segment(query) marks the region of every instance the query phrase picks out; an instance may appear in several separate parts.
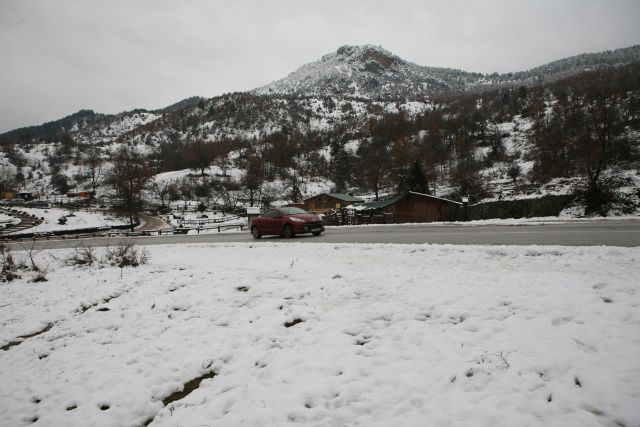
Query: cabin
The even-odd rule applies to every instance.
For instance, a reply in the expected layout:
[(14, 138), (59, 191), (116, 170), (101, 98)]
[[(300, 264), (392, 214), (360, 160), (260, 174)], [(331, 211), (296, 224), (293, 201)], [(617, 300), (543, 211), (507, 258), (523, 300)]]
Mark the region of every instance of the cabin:
[(80, 191), (78, 192), (69, 192), (65, 195), (69, 198), (92, 198), (96, 195), (94, 191)]
[(8, 191), (4, 191), (0, 192), (0, 199), (14, 199), (17, 197), (18, 193), (16, 191), (12, 191), (10, 190)]
[(363, 213), (367, 211), (372, 214), (388, 218), (385, 222), (404, 223), (409, 223), (413, 222), (417, 223), (447, 221), (453, 221), (462, 219), (464, 213), (463, 204), (458, 202), (412, 191), (410, 191), (380, 201), (365, 203), (357, 210)]
[(361, 204), (365, 201), (349, 194), (335, 193), (323, 193), (308, 198), (304, 200), (304, 208), (305, 210), (317, 213), (325, 213), (333, 210), (342, 209), (348, 206), (353, 205)]
[(17, 195), (17, 197), (22, 199), (25, 201), (30, 201), (34, 199), (35, 198), (32, 192), (19, 192)]

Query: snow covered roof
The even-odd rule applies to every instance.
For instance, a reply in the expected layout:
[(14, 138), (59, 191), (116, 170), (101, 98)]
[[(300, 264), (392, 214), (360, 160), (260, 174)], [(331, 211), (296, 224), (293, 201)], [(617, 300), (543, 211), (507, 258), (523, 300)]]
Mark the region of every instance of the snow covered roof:
[(432, 199), (441, 201), (447, 203), (452, 203), (458, 205), (463, 205), (459, 202), (458, 202), (426, 194), (412, 191), (407, 191), (409, 192), (402, 193), (383, 200), (365, 203), (363, 207), (367, 209), (381, 209), (388, 206), (394, 204), (409, 194), (419, 195), (419, 196)]
[(358, 203), (360, 203), (364, 201), (361, 199), (348, 194), (338, 193), (322, 193), (307, 198), (304, 200), (308, 200), (317, 197), (325, 195), (334, 198), (338, 199), (345, 202)]

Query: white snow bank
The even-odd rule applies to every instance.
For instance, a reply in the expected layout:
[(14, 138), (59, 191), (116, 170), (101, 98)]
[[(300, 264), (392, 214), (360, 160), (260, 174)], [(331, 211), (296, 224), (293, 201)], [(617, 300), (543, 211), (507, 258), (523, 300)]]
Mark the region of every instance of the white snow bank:
[[(153, 426), (243, 425), (266, 426), (292, 424), (321, 426), (350, 425), (373, 426), (564, 426), (639, 425), (640, 381), (640, 295), (637, 277), (640, 248), (499, 247), (414, 245), (346, 245), (254, 242), (246, 244), (150, 246), (151, 263), (134, 270), (111, 268), (83, 270), (61, 265), (66, 250), (40, 255), (50, 271), (48, 283), (14, 282), (0, 285), (0, 346), (52, 323), (52, 329), (0, 353), (0, 418), (5, 425), (52, 425), (89, 426), (138, 425), (155, 415)], [(161, 401), (189, 381), (213, 369), (218, 374), (187, 396), (165, 407)], [(78, 307), (98, 304), (84, 312)]]
[(0, 224), (15, 223), (19, 223), (20, 221), (20, 219), (1, 213), (0, 214)]

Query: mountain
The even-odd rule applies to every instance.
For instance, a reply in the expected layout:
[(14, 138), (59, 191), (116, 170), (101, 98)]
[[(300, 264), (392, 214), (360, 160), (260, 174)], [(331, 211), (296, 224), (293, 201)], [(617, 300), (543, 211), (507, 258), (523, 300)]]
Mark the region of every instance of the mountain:
[(186, 98), (169, 106), (156, 110), (154, 110), (154, 113), (158, 113), (160, 114), (172, 112), (176, 111), (195, 106), (204, 101), (205, 98), (198, 96), (191, 96), (193, 97)]
[(332, 96), (378, 99), (421, 99), (452, 91), (482, 90), (498, 85), (529, 85), (552, 81), (581, 72), (640, 61), (640, 45), (604, 52), (579, 55), (552, 62), (530, 70), (513, 73), (497, 74), (482, 74), (447, 68), (426, 67), (406, 61), (379, 46), (366, 45), (362, 46), (342, 46), (335, 52), (324, 56), (318, 61), (306, 64), (283, 79), (253, 90), (256, 95)]
[(323, 56), (321, 60), (304, 65), (287, 77), (253, 91), (253, 93), (263, 95), (274, 94), (285, 95), (324, 96), (349, 96), (354, 97), (395, 99), (408, 97), (415, 98), (424, 97), (454, 89), (462, 89), (481, 80), (481, 74), (445, 68), (424, 67), (404, 60), (379, 46), (365, 45), (363, 46), (342, 46), (336, 52)]
[(595, 70), (604, 68), (624, 65), (640, 61), (640, 44), (629, 47), (595, 53), (585, 53), (554, 61), (527, 71), (505, 74), (501, 77), (506, 81), (512, 79), (515, 81), (536, 82), (550, 82), (582, 72)]
[[(571, 57), (518, 73), (486, 75), (445, 68), (424, 67), (407, 61), (377, 46), (345, 46), (317, 61), (303, 66), (284, 79), (252, 91), (227, 94), (212, 98), (190, 97), (161, 110), (136, 110), (110, 115), (84, 110), (56, 121), (0, 134), (0, 188), (22, 188), (42, 194), (87, 186), (87, 155), (95, 146), (107, 164), (124, 144), (142, 152), (155, 172), (169, 180), (180, 180), (180, 189), (173, 194), (210, 194), (213, 188), (247, 190), (247, 172), (252, 169), (252, 191), (265, 187), (264, 200), (285, 200), (293, 179), (305, 184), (304, 196), (324, 191), (394, 192), (415, 161), (423, 163), (434, 195), (449, 197), (473, 196), (475, 200), (506, 195), (536, 197), (541, 194), (571, 192), (585, 183), (585, 171), (603, 171), (602, 176), (592, 174), (591, 181), (613, 183), (629, 202), (623, 213), (640, 207), (640, 176), (633, 171), (640, 169), (640, 46)], [(200, 183), (193, 187), (187, 175), (200, 158), (214, 155), (217, 165), (206, 175), (199, 169)], [(216, 183), (216, 175), (233, 178), (233, 182)], [(607, 127), (606, 135), (598, 130)]]
[[(448, 68), (426, 67), (409, 62), (377, 45), (345, 46), (317, 61), (302, 66), (285, 78), (248, 92), (207, 99), (197, 96), (184, 99), (167, 107), (151, 111), (139, 109), (112, 115), (96, 113), (91, 110), (83, 110), (63, 118), (40, 125), (16, 129), (0, 135), (0, 140), (12, 143), (55, 139), (66, 133), (84, 134), (84, 141), (98, 135), (103, 142), (105, 137), (118, 137), (161, 118), (153, 129), (168, 121), (173, 125), (189, 116), (192, 123), (195, 115), (201, 120), (213, 117), (215, 124), (209, 127), (221, 138), (226, 132), (236, 136), (268, 132), (274, 119), (278, 122), (278, 128), (300, 122), (300, 112), (309, 125), (302, 124), (309, 129), (326, 128), (333, 123), (339, 127), (341, 121), (352, 116), (333, 111), (318, 111), (311, 105), (303, 105), (282, 113), (283, 101), (260, 100), (260, 96), (318, 98), (331, 96), (341, 100), (359, 100), (365, 103), (359, 106), (374, 113), (380, 106), (372, 108), (367, 101), (382, 100), (389, 102), (414, 100), (423, 102), (417, 109), (423, 110), (434, 96), (443, 94), (486, 90), (497, 87), (524, 85), (528, 86), (553, 81), (582, 72), (631, 63), (640, 62), (640, 45), (597, 53), (582, 54), (552, 62), (526, 71), (501, 74), (481, 74)], [(238, 130), (238, 122), (243, 125)]]
[(68, 132), (90, 125), (94, 125), (106, 116), (101, 114), (97, 114), (92, 110), (80, 110), (78, 112), (57, 120), (34, 126), (25, 127), (13, 130), (0, 135), (1, 140), (13, 143), (24, 142), (34, 140), (50, 140)]

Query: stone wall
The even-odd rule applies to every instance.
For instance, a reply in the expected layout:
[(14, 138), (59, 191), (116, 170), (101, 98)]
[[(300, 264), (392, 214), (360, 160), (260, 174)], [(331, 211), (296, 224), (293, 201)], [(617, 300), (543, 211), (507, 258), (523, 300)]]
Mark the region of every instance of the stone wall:
[(461, 209), (458, 215), (459, 220), (478, 220), (496, 218), (524, 218), (535, 217), (556, 216), (575, 199), (575, 195), (548, 195), (539, 198), (512, 200), (504, 200), (484, 203), (480, 203), (466, 207), (466, 219), (465, 217), (465, 208)]

